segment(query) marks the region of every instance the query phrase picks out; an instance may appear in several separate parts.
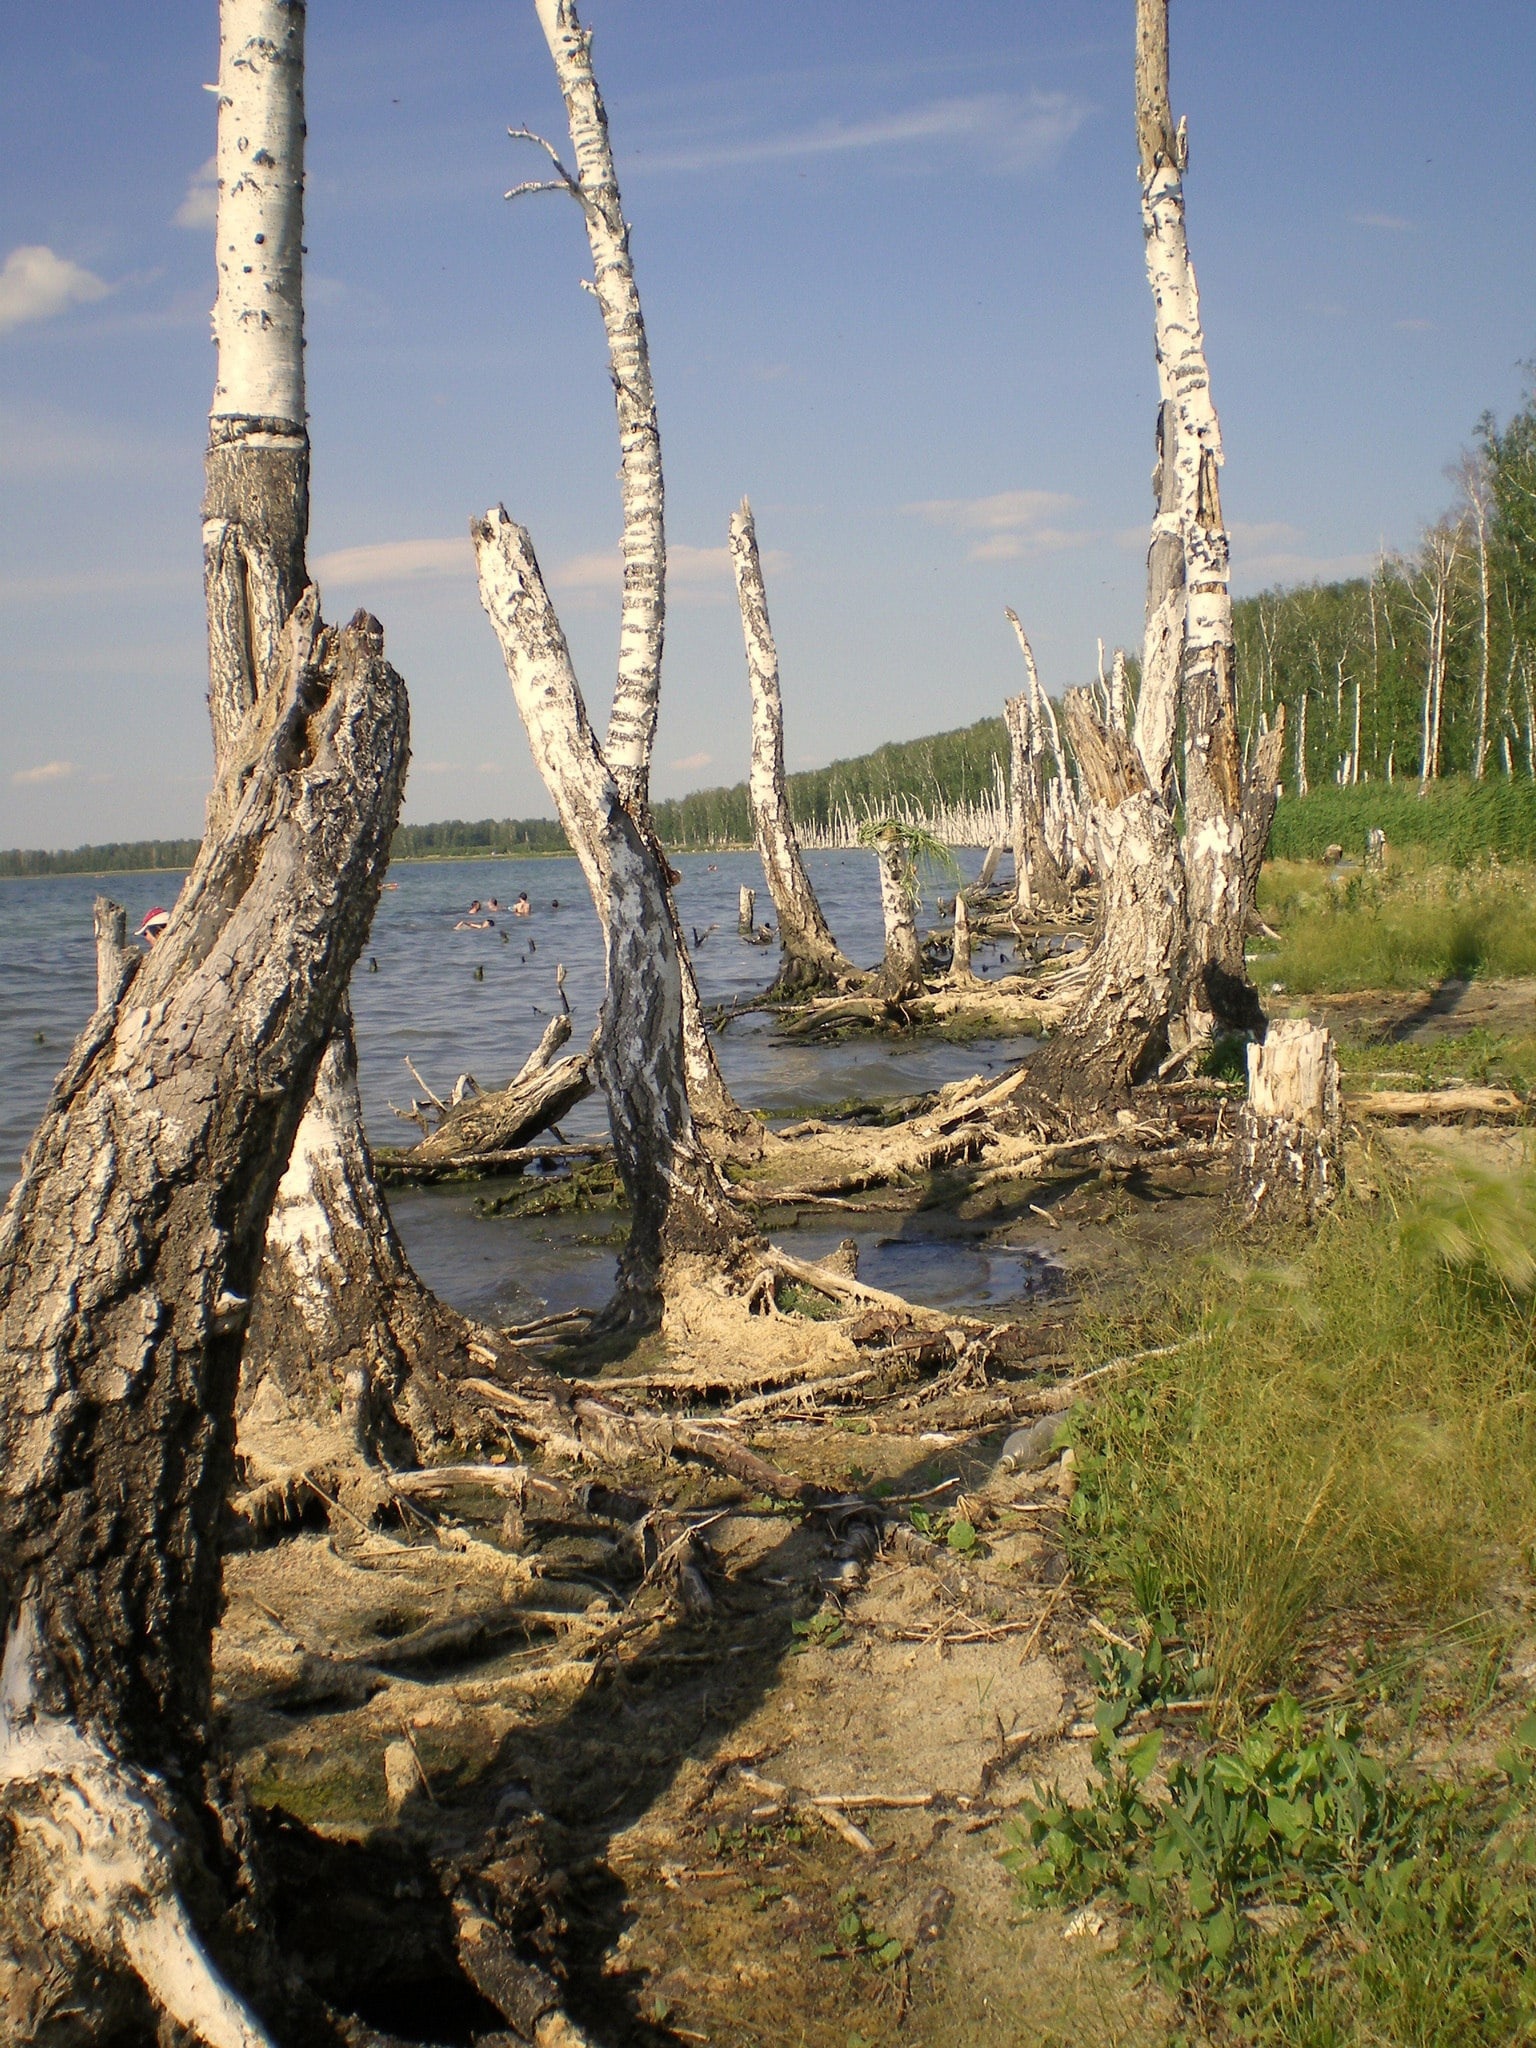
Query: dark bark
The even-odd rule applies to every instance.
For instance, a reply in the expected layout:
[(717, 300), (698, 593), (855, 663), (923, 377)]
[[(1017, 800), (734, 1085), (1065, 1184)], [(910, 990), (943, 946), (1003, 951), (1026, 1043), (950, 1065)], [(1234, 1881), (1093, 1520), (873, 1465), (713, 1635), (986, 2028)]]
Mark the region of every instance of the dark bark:
[(372, 619), (315, 635), (305, 606), (287, 635), (287, 680), (255, 715), (261, 743), (242, 747), (241, 792), (220, 788), (221, 830), (209, 834), (168, 927), (121, 1002), (98, 1009), (56, 1085), (0, 1228), (0, 1613), (7, 1644), (0, 1783), (7, 1833), (0, 1966), (15, 2017), (53, 2011), (49, 2043), (96, 2040), (121, 2001), (114, 1986), (140, 1975), (161, 2004), (180, 1996), (154, 1936), (179, 1925), (168, 1822), (195, 1865), (198, 1843), (219, 1840), (215, 1774), (209, 1769), (211, 1642), (220, 1589), (219, 1527), (233, 1467), (235, 1397), (245, 1325), (273, 1197), (353, 964), (367, 935), (398, 814), (407, 751), (405, 695)]

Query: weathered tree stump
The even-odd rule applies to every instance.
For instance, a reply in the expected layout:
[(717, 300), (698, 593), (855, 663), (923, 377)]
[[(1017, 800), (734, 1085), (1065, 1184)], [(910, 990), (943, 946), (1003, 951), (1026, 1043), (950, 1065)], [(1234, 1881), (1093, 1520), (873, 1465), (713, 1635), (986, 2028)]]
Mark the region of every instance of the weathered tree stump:
[(871, 840), (877, 857), (885, 946), (883, 961), (876, 978), (880, 991), (889, 1001), (905, 1001), (922, 994), (924, 989), (922, 956), (916, 928), (916, 892), (913, 854), (900, 826), (887, 823)]
[(1240, 1112), (1230, 1195), (1246, 1217), (1300, 1218), (1309, 1222), (1336, 1197), (1343, 1180), (1338, 1059), (1331, 1032), (1304, 1020), (1279, 1020), (1271, 1024), (1264, 1042), (1248, 1046), (1249, 1095)]

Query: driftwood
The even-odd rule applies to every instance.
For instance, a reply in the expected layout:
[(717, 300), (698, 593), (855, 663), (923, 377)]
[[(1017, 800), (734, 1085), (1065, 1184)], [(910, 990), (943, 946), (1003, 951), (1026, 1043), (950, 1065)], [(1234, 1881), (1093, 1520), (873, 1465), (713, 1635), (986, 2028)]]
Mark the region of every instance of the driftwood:
[(563, 1144), (535, 1145), (424, 1160), (419, 1156), (423, 1147), (379, 1151), (375, 1162), (381, 1174), (389, 1179), (429, 1182), (455, 1175), (515, 1171), (530, 1166), (554, 1167), (568, 1163), (611, 1156), (613, 1148), (610, 1140), (594, 1140), (586, 1143), (570, 1142)]
[(1379, 1090), (1346, 1098), (1345, 1107), (1352, 1116), (1404, 1121), (1438, 1121), (1469, 1116), (1493, 1122), (1521, 1122), (1530, 1114), (1531, 1104), (1513, 1091), (1491, 1086), (1454, 1085), (1427, 1091)]
[(556, 1060), (553, 1055), (571, 1035), (570, 1019), (563, 1014), (551, 1019), (538, 1048), (504, 1090), (468, 1096), (447, 1112), (436, 1130), (411, 1151), (411, 1161), (418, 1175), (446, 1169), (448, 1161), (460, 1162), (489, 1154), (505, 1154), (527, 1145), (529, 1141), (558, 1121), (590, 1093), (594, 1084), (591, 1052)]
[(1231, 1195), (1246, 1217), (1299, 1215), (1309, 1222), (1336, 1197), (1342, 1180), (1338, 1060), (1331, 1033), (1304, 1020), (1280, 1020), (1271, 1025), (1264, 1043), (1248, 1047), (1249, 1098), (1241, 1109), (1233, 1159)]

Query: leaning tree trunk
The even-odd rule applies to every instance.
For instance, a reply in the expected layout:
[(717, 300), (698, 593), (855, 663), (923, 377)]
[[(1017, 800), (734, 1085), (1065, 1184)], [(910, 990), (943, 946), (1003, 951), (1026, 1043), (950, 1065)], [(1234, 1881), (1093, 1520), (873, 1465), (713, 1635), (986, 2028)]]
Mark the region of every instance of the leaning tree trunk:
[(778, 920), (781, 954), (777, 986), (780, 991), (806, 992), (844, 981), (855, 971), (837, 947), (803, 864), (789, 804), (785, 772), (782, 706), (777, 653), (770, 624), (753, 517), (746, 498), (730, 523), (730, 546), (741, 613), (752, 702), (752, 735), (749, 794), (757, 847)]
[[(1159, 508), (1149, 569), (1148, 645), (1158, 697), (1146, 720), (1160, 735), (1164, 718), (1163, 649), (1153, 646), (1163, 613), (1177, 609), (1169, 565), (1167, 595), (1154, 611), (1163, 565), (1163, 522), (1175, 519), (1183, 553), (1184, 841), (1189, 927), (1186, 985), (1191, 1037), (1207, 1037), (1218, 1027), (1262, 1029), (1263, 1015), (1245, 971), (1241, 752), (1237, 716), (1228, 537), (1220, 504), (1221, 435), (1210, 387), (1195, 274), (1188, 250), (1182, 177), (1188, 160), (1184, 126), (1173, 126), (1169, 95), (1168, 0), (1137, 0), (1136, 96), (1147, 270), (1154, 304), (1157, 354), (1164, 401)], [(1152, 775), (1161, 763), (1144, 763)]]
[[(302, 266), (304, 8), (293, 0), (223, 0), (217, 158), (218, 370), (210, 424), (203, 527), (214, 756), (222, 777), (209, 820), (240, 786), (237, 765), (251, 711), (277, 686), (276, 653), (305, 590), (309, 455), (304, 386)], [(337, 1485), (365, 1458), (408, 1453), (412, 1433), (401, 1400), (413, 1367), (431, 1380), (464, 1350), (467, 1325), (433, 1297), (412, 1272), (390, 1220), (363, 1132), (349, 1007), (342, 1003), (334, 1045), (322, 1063), (278, 1196), (247, 1337), (240, 1454), (251, 1484), (276, 1481), (302, 1440), (308, 1464), (324, 1465)], [(413, 1393), (414, 1426), (426, 1421), (432, 1396)], [(327, 1454), (318, 1444), (333, 1416), (341, 1423)]]
[[(1018, 639), (1027, 679), (1026, 691), (1005, 701), (1005, 719), (1010, 739), (1010, 813), (1016, 872), (1016, 911), (1024, 918), (1064, 911), (1070, 903), (1070, 890), (1051, 850), (1045, 829), (1042, 790), (1042, 767), (1046, 739), (1045, 702), (1030, 644), (1018, 615), (1010, 607), (1005, 611)], [(1052, 724), (1051, 735), (1059, 765), (1059, 741)]]
[(681, 965), (667, 906), (667, 878), (659, 851), (626, 807), (589, 723), (562, 629), (543, 583), (529, 536), (499, 507), (472, 524), (482, 601), (496, 632), (534, 758), (588, 881), (607, 938), (607, 986), (596, 1059), (608, 1102), (617, 1164), (631, 1204), (631, 1231), (609, 1320), (644, 1326), (655, 1321), (673, 1261), (698, 1255), (729, 1269), (754, 1239), (694, 1127), (684, 1067)]
[[(564, 100), (577, 169), (569, 173), (551, 144), (525, 129), (512, 132), (545, 148), (557, 175), (514, 188), (509, 199), (531, 191), (564, 190), (581, 205), (593, 261), (592, 289), (604, 321), (619, 431), (624, 574), (618, 669), (605, 747), (619, 790), (647, 836), (653, 836), (649, 804), (649, 773), (657, 722), (664, 637), (666, 564), (663, 471), (647, 336), (613, 158), (606, 111), (591, 62), (591, 33), (580, 24), (574, 0), (535, 0)], [(729, 1148), (762, 1149), (761, 1127), (735, 1102), (722, 1076), (707, 1029), (681, 925), (669, 887), (665, 902), (681, 966), (685, 1071), (694, 1113)]]
[(0, 1227), (0, 1622), (6, 1643), (0, 1690), (0, 1972), (10, 2042), (178, 2039), (224, 2048), (262, 2048), (268, 2033), (210, 1960), (210, 1947), (240, 1974), (260, 1974), (242, 1934), (251, 1909), (239, 1814), (226, 1804), (212, 1743), (211, 1644), (220, 1602), (221, 1523), (234, 1460), (234, 1410), (245, 1324), (273, 1198), (351, 970), (369, 928), (398, 813), (406, 756), (406, 699), (371, 619), (314, 636), (305, 610), (287, 636), (288, 674), (251, 713), (203, 847), (167, 929), (121, 998), (98, 1009), (57, 1084)]
[(1172, 820), (1159, 795), (1151, 788), (1134, 744), (1098, 720), (1089, 691), (1072, 689), (1064, 698), (1068, 734), (1092, 810), (1092, 823), (1104, 879), (1099, 937), (1087, 965), (1088, 983), (1080, 1002), (1030, 1064), (1030, 1083), (1036, 1093), (1084, 1106), (1123, 1094), (1154, 1071), (1165, 1050), (1176, 999), (1185, 914), (1183, 869)]
[(1285, 739), (1285, 708), (1283, 702), (1277, 704), (1274, 724), (1258, 740), (1246, 775), (1243, 797), (1243, 895), (1246, 929), (1253, 929), (1257, 919), (1257, 891), (1278, 800)]

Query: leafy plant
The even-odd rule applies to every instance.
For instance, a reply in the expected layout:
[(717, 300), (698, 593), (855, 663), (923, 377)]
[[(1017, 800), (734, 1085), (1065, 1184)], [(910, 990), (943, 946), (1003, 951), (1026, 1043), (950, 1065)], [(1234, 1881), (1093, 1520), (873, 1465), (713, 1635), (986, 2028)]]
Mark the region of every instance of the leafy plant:
[(1128, 1638), (1106, 1638), (1099, 1646), (1084, 1648), (1084, 1661), (1101, 1697), (1094, 1718), (1102, 1736), (1116, 1735), (1132, 1713), (1143, 1708), (1201, 1697), (1211, 1689), (1212, 1673), (1198, 1663), (1165, 1605), (1145, 1624), (1143, 1641), (1139, 1644)]
[(1495, 1785), (1468, 1788), (1394, 1770), (1359, 1746), (1358, 1731), (1338, 1716), (1309, 1731), (1296, 1701), (1284, 1695), (1241, 1743), (1169, 1769), (1164, 1790), (1154, 1788), (1162, 1737), (1095, 1744), (1096, 1783), (1080, 1808), (1040, 1792), (1025, 1801), (1005, 1859), (1032, 1902), (1072, 1906), (1108, 1896), (1126, 1917), (1139, 1952), (1160, 1983), (1196, 2005), (1216, 1997), (1296, 2040), (1397, 2039), (1393, 2036), (1296, 2033), (1310, 2007), (1303, 1987), (1315, 1977), (1339, 2012), (1380, 1999), (1383, 1944), (1443, 1978), (1446, 2008), (1484, 2016), (1491, 2030), (1445, 2035), (1445, 2039), (1504, 2041), (1536, 2022), (1536, 1963), (1531, 1924), (1533, 1893), (1529, 1843), (1536, 1715), (1523, 1724)]
[(888, 1968), (900, 1961), (905, 1952), (904, 1943), (868, 1917), (871, 1908), (854, 1887), (839, 1892), (836, 1901), (839, 1913), (834, 1939), (820, 1945), (815, 1953), (823, 1960), (866, 1960), (878, 1968)]

